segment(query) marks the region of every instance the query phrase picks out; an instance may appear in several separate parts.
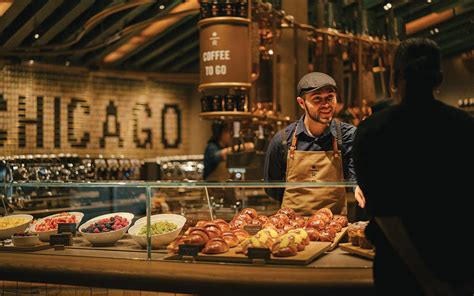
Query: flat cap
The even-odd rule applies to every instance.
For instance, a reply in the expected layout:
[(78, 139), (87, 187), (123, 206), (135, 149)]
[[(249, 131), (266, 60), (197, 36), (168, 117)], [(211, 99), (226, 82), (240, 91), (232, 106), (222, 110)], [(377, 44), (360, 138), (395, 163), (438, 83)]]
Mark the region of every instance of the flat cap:
[(297, 97), (302, 95), (316, 90), (325, 86), (332, 86), (337, 89), (335, 80), (330, 76), (324, 73), (320, 72), (312, 72), (303, 76), (300, 80), (297, 86)]

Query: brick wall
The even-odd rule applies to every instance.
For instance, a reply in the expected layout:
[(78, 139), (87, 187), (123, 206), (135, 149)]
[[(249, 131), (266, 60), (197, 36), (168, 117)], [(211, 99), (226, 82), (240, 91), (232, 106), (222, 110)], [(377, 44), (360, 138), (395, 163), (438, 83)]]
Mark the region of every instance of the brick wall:
[(80, 155), (89, 154), (93, 156), (100, 154), (107, 156), (114, 154), (140, 158), (170, 155), (186, 154), (189, 150), (188, 120), (190, 115), (186, 102), (196, 86), (120, 78), (101, 77), (84, 72), (61, 73), (24, 66), (5, 66), (0, 72), (0, 155), (25, 154), (76, 153)]

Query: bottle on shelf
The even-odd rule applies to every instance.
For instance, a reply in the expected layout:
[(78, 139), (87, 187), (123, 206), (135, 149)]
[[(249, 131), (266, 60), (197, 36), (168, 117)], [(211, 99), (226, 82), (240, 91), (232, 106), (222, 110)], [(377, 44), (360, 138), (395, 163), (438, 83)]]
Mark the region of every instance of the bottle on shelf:
[(226, 0), (221, 3), (222, 4), (221, 9), (221, 16), (235, 16), (236, 14), (234, 3), (234, 1), (232, 0)]
[(236, 16), (238, 17), (247, 18), (248, 16), (248, 1), (246, 0), (238, 0), (237, 4), (236, 2), (235, 4), (236, 12)]
[(219, 0), (212, 0), (211, 4), (210, 15), (212, 17), (217, 17), (221, 15), (220, 10), (221, 6), (219, 2)]
[(214, 95), (212, 101), (212, 111), (221, 111), (223, 110), (222, 105), (222, 96), (220, 95)]
[(225, 111), (235, 111), (235, 96), (230, 94), (226, 94), (228, 95), (225, 95), (225, 99), (224, 103), (225, 107)]
[(211, 17), (211, 5), (209, 2), (209, 0), (200, 0), (200, 17), (201, 19), (205, 19)]

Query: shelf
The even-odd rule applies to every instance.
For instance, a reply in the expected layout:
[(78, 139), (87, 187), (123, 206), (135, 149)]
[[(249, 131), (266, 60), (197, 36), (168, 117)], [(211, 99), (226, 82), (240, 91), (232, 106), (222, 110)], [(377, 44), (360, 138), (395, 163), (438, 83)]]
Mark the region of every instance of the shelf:
[(198, 91), (202, 91), (206, 89), (225, 88), (239, 88), (245, 90), (250, 88), (251, 87), (251, 83), (237, 82), (213, 82), (215, 83), (210, 83), (200, 84), (198, 87)]
[(210, 17), (212, 18), (207, 18), (199, 21), (197, 26), (202, 27), (210, 24), (219, 23), (225, 23), (242, 24), (246, 25), (250, 24), (250, 20), (248, 18), (236, 17)]
[(288, 122), (291, 120), (287, 117), (280, 117), (272, 115), (256, 114), (248, 112), (230, 111), (217, 111), (213, 112), (204, 112), (200, 113), (200, 117), (204, 119), (217, 119), (221, 120), (225, 119), (232, 120), (240, 120), (249, 119), (261, 122), (262, 121), (275, 122), (279, 121), (284, 122)]

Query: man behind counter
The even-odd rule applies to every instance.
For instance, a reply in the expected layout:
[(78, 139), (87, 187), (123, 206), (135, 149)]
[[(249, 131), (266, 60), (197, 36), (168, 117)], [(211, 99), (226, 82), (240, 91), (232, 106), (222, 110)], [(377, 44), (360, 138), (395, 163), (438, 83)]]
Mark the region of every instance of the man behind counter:
[[(333, 78), (323, 73), (313, 72), (302, 77), (297, 86), (297, 102), (305, 113), (301, 118), (276, 134), (271, 141), (266, 156), (264, 172), (266, 181), (308, 182), (312, 181), (325, 182), (331, 182), (349, 180), (355, 180), (352, 156), (352, 145), (355, 134), (356, 128), (349, 124), (337, 121), (334, 118), (337, 99), (337, 87)], [(311, 215), (313, 211), (325, 207), (330, 209), (336, 214), (347, 214), (347, 203), (345, 195), (345, 188), (321, 188), (278, 188), (265, 190), (270, 196), (282, 202), (282, 207), (292, 208), (300, 215)], [(357, 187), (356, 194), (361, 194)]]

